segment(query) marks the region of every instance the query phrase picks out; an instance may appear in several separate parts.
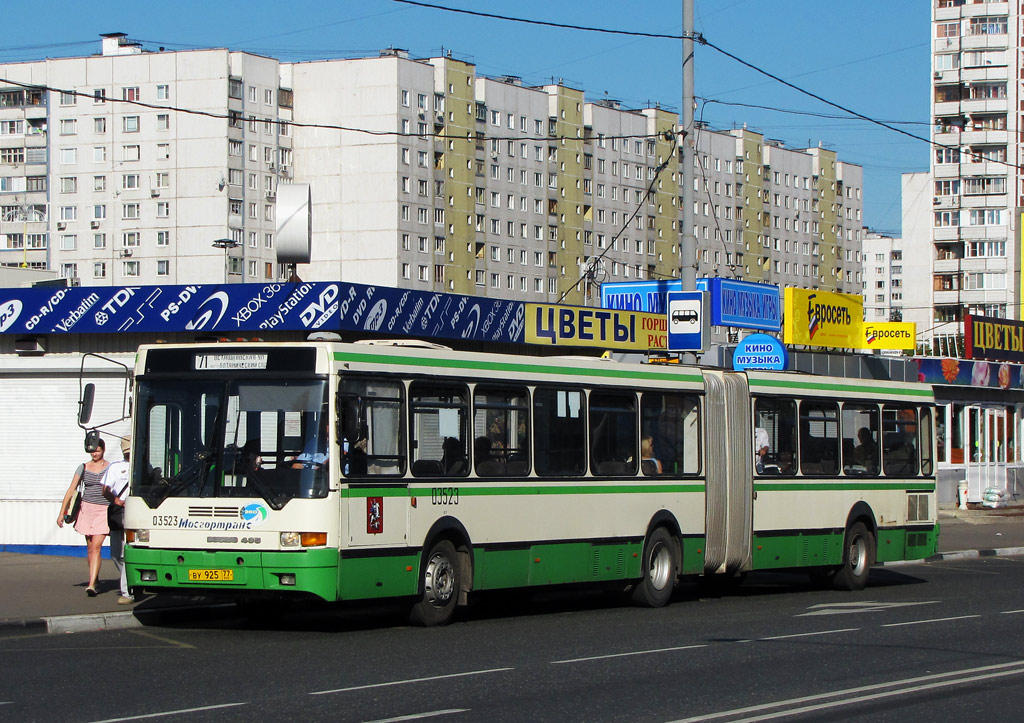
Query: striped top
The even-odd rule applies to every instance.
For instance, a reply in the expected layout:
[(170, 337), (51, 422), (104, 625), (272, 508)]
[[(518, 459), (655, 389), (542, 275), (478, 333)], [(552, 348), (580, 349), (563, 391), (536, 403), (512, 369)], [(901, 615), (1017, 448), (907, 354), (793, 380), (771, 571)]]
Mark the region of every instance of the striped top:
[(82, 501), (105, 506), (109, 505), (109, 501), (103, 496), (103, 479), (107, 468), (100, 472), (92, 472), (85, 468), (83, 474), (85, 485)]

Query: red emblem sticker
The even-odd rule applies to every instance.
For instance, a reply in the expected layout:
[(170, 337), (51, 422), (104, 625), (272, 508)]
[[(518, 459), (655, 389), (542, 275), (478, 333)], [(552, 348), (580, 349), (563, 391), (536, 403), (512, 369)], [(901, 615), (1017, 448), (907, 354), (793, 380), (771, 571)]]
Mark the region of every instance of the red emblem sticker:
[(379, 534), (383, 532), (383, 497), (368, 497), (366, 500), (367, 524), (367, 534)]

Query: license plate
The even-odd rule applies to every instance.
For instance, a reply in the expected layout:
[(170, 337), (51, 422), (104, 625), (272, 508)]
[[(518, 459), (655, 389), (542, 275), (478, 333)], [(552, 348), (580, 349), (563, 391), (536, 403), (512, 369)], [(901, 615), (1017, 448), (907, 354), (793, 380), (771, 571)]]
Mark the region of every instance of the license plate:
[(217, 582), (234, 580), (234, 571), (229, 569), (188, 569), (188, 581), (205, 582), (210, 581)]

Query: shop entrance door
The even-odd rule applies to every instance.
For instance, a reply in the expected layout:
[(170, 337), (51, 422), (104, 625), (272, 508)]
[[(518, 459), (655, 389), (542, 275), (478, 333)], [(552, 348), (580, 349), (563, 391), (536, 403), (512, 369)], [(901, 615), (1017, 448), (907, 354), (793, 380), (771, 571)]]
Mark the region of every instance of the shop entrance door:
[(972, 406), (967, 408), (968, 455), (966, 460), (968, 491), (968, 502), (981, 502), (984, 490), (989, 487), (1004, 489), (1007, 483), (1006, 468), (1007, 433), (1004, 407), (991, 408)]

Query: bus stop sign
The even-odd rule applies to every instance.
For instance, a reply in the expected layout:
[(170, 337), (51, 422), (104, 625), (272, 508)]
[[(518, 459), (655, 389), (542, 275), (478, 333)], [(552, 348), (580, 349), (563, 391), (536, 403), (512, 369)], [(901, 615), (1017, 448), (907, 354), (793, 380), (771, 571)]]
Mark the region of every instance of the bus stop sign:
[(698, 291), (667, 292), (667, 311), (668, 351), (676, 352), (693, 351), (704, 351), (704, 340), (708, 334), (708, 318), (705, 312), (705, 292)]

